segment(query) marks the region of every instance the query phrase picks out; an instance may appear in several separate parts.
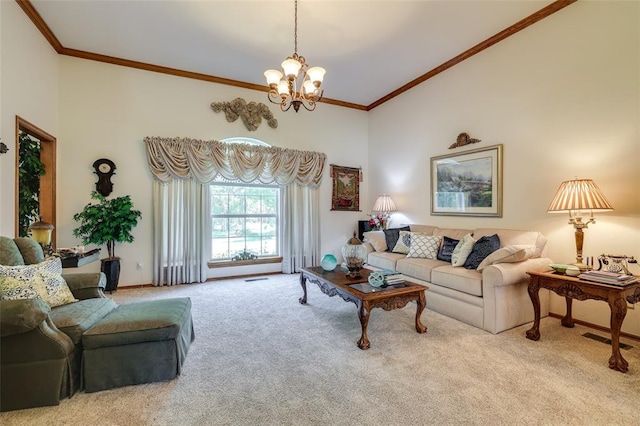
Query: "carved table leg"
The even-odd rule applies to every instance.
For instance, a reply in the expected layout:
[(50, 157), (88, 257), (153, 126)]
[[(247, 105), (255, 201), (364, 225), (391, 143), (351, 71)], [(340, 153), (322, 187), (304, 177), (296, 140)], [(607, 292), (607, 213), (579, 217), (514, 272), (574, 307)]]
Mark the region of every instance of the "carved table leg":
[(307, 302), (307, 294), (306, 279), (305, 275), (301, 271), (300, 276), (300, 283), (303, 290), (303, 297), (300, 298), (299, 301), (300, 304), (306, 304)]
[(360, 349), (365, 350), (370, 348), (370, 342), (367, 336), (367, 330), (368, 322), (370, 314), (370, 309), (368, 305), (362, 302), (357, 304), (358, 310), (358, 315), (361, 323), (362, 333), (361, 338), (358, 340), (357, 345)]
[(609, 368), (619, 371), (624, 373), (628, 371), (628, 362), (621, 356), (619, 345), (620, 329), (626, 315), (627, 309), (626, 301), (622, 298), (613, 296), (608, 300), (611, 311), (611, 320), (610, 320), (612, 347), (612, 354), (609, 360)]
[(417, 332), (422, 334), (427, 332), (427, 327), (421, 323), (421, 315), (426, 305), (426, 300), (425, 296), (424, 291), (419, 291), (419, 297), (416, 302), (417, 302), (417, 309), (415, 321), (415, 326)]
[(572, 317), (572, 301), (573, 299), (569, 297), (565, 297), (566, 301), (566, 313), (565, 317), (562, 318), (561, 323), (564, 327), (571, 328), (575, 327), (574, 326), (574, 321)]
[(532, 302), (534, 313), (534, 321), (533, 325), (530, 329), (526, 331), (526, 337), (531, 340), (537, 341), (540, 337), (539, 327), (540, 323), (540, 308), (539, 289), (539, 285), (536, 278), (532, 277), (528, 286), (528, 293)]

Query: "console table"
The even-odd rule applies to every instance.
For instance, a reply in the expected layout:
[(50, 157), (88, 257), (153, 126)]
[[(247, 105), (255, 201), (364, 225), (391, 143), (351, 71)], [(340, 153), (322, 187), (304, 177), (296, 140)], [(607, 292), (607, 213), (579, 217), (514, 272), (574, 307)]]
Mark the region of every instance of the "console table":
[(63, 269), (64, 268), (71, 268), (80, 267), (92, 262), (99, 260), (100, 250), (102, 250), (98, 248), (83, 253), (71, 254), (60, 254)]
[(575, 325), (572, 316), (572, 299), (583, 300), (592, 299), (608, 302), (611, 312), (610, 326), (611, 330), (612, 354), (609, 360), (609, 368), (622, 372), (628, 372), (628, 363), (621, 355), (619, 345), (620, 332), (627, 310), (627, 302), (632, 303), (640, 302), (640, 281), (626, 286), (617, 286), (582, 280), (578, 278), (558, 274), (552, 271), (545, 272), (535, 271), (526, 273), (530, 276), (528, 292), (534, 307), (534, 323), (531, 329), (526, 331), (526, 338), (536, 341), (540, 339), (540, 309), (539, 288), (545, 288), (553, 291), (566, 299), (566, 315), (562, 318), (561, 324), (566, 327), (571, 328)]

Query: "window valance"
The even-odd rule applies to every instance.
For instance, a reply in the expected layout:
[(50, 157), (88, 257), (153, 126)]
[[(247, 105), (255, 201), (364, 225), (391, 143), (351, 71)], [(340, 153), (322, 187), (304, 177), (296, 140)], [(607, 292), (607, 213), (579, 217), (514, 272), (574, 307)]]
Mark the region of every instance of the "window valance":
[(302, 186), (316, 187), (320, 185), (327, 154), (317, 152), (235, 143), (231, 144), (213, 140), (207, 141), (183, 138), (144, 137), (149, 167), (155, 178), (163, 182), (168, 182), (174, 179), (193, 179), (202, 183), (210, 183), (219, 176), (229, 181), (258, 182), (266, 184), (275, 183), (281, 185), (287, 185), (295, 182)]

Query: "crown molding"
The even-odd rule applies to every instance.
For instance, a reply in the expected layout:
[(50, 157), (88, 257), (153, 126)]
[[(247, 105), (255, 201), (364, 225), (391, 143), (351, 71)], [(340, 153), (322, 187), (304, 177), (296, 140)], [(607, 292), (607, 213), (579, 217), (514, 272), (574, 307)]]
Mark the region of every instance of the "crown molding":
[[(268, 87), (261, 85), (199, 73), (151, 64), (74, 49), (67, 48), (63, 46), (29, 0), (15, 0), (58, 54), (107, 63), (187, 78), (254, 90), (268, 92)], [(319, 102), (358, 110), (369, 111), (392, 99), (478, 53), (564, 8), (576, 2), (578, 0), (558, 0), (532, 14), (444, 63), (411, 81), (367, 106), (324, 97)]]

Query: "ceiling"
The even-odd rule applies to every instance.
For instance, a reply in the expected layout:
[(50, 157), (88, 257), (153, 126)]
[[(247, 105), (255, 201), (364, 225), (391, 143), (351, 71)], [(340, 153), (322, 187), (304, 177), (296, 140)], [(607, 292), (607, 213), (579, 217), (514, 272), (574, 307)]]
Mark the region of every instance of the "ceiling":
[[(370, 109), (385, 101), (404, 85), (414, 85), (430, 76), (424, 75), (464, 53), (481, 51), (485, 46), (477, 46), (480, 42), (500, 40), (574, 1), (525, 0), (497, 1), (476, 0), (464, 1), (415, 1), (300, 0), (298, 6), (298, 53), (305, 56), (309, 65), (325, 67), (324, 97), (330, 102), (362, 109)], [(40, 27), (54, 47), (57, 39), (59, 53), (117, 63), (113, 58), (129, 61), (193, 73), (195, 77), (210, 76), (214, 79), (231, 79), (230, 84), (265, 90), (264, 70), (278, 67), (294, 51), (294, 0), (170, 1), (82, 0), (32, 0), (21, 5), (36, 24), (40, 16)], [(449, 64), (456, 64), (461, 57)]]

